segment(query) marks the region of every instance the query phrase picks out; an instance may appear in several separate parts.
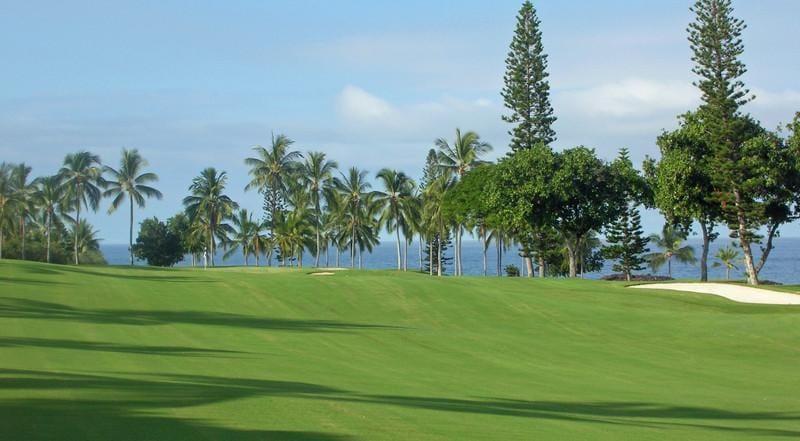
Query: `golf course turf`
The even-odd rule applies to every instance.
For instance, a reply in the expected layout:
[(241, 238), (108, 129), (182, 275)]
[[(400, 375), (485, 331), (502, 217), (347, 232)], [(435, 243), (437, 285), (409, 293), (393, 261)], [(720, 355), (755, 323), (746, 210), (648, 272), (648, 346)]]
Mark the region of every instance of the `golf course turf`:
[(340, 272), (324, 277), (309, 277), (310, 269), (225, 268), (204, 270), (60, 266), (0, 260), (0, 440), (524, 440), (719, 440), (800, 438), (800, 307), (748, 305), (700, 294), (625, 289), (623, 284), (576, 280), (533, 280), (490, 277), (440, 278), (386, 271)]

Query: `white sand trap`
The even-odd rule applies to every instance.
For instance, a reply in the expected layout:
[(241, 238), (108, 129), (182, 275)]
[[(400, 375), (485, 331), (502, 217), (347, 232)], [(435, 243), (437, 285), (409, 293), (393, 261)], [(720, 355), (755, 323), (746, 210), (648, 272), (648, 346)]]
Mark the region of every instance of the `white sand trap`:
[(308, 275), (317, 276), (331, 276), (335, 274), (336, 273), (330, 272), (313, 272), (315, 273), (311, 273)]
[(672, 290), (708, 294), (719, 296), (738, 302), (756, 304), (787, 305), (800, 305), (800, 295), (773, 291), (754, 287), (719, 283), (655, 283), (630, 286), (631, 288)]

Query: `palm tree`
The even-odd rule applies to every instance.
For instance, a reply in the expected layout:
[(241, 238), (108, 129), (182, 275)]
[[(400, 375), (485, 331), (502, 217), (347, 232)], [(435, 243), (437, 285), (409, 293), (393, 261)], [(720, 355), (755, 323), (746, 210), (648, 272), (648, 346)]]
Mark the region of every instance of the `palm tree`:
[[(429, 184), (424, 193), (424, 216), (426, 223), (428, 232), (427, 234), (430, 246), (433, 247), (433, 240), (436, 239), (437, 245), (437, 276), (442, 276), (442, 242), (447, 237), (449, 222), (444, 212), (443, 203), (446, 194), (455, 184), (455, 178), (446, 175), (442, 175)], [(431, 272), (433, 267), (433, 262), (430, 262)], [(430, 255), (432, 259), (433, 254), (431, 251)]]
[(726, 280), (730, 280), (730, 275), (731, 269), (740, 270), (734, 263), (739, 260), (739, 252), (733, 246), (729, 246), (724, 248), (719, 249), (715, 256), (718, 262), (714, 262), (713, 266), (716, 267), (724, 266), (726, 270)]
[(11, 175), (13, 167), (12, 165), (5, 162), (0, 163), (0, 260), (2, 257), (3, 246), (5, 227), (9, 224), (13, 224), (13, 222), (9, 222), (10, 214), (14, 204), (16, 195), (15, 193)]
[(79, 222), (75, 222), (71, 224), (73, 245), (80, 255), (86, 254), (91, 251), (95, 251), (99, 249), (99, 240), (97, 237), (98, 231), (93, 229), (93, 228), (84, 218)]
[[(99, 156), (86, 151), (80, 151), (73, 154), (69, 154), (65, 157), (64, 162), (59, 174), (65, 187), (65, 200), (68, 207), (76, 211), (75, 224), (81, 225), (81, 207), (84, 206), (96, 212), (101, 196), (100, 188), (105, 186), (105, 182), (102, 177), (102, 171)], [(73, 239), (74, 251), (74, 264), (79, 265), (79, 254), (77, 237)], [(75, 227), (72, 234), (76, 234), (80, 231)]]
[(65, 188), (62, 185), (60, 176), (56, 175), (37, 178), (34, 182), (37, 188), (34, 197), (39, 205), (45, 213), (46, 261), (48, 264), (51, 260), (51, 245), (52, 225), (54, 221), (63, 207), (61, 205), (64, 199), (64, 192)]
[(383, 186), (385, 190), (376, 192), (376, 202), (382, 211), (380, 223), (386, 226), (387, 232), (396, 234), (397, 269), (402, 270), (402, 260), (400, 232), (405, 229), (407, 209), (408, 201), (413, 198), (414, 182), (405, 173), (384, 168), (378, 172), (376, 176)]
[(357, 240), (356, 236), (359, 225), (363, 220), (365, 201), (371, 185), (366, 181), (367, 171), (360, 170), (355, 167), (351, 167), (347, 175), (341, 174), (341, 179), (336, 179), (334, 184), (341, 197), (340, 217), (344, 219), (350, 235), (351, 261), (351, 268), (355, 268), (355, 248)]
[(20, 163), (12, 168), (10, 177), (13, 188), (16, 212), (21, 236), (21, 258), (26, 260), (26, 224), (28, 223), (33, 207), (35, 187), (28, 179), (31, 172), (32, 168), (24, 163)]
[(668, 274), (671, 278), (671, 264), (673, 257), (682, 263), (694, 264), (696, 260), (693, 247), (689, 246), (681, 246), (687, 235), (681, 228), (667, 224), (663, 227), (661, 236), (657, 234), (652, 234), (648, 240), (663, 250), (662, 251), (649, 254), (645, 256), (654, 272), (666, 263), (668, 268)]
[(113, 197), (108, 213), (112, 213), (119, 208), (127, 195), (130, 200), (129, 239), (130, 265), (134, 265), (133, 243), (134, 203), (141, 208), (145, 206), (145, 198), (154, 197), (159, 200), (163, 197), (161, 192), (147, 184), (158, 180), (158, 176), (151, 172), (142, 172), (143, 167), (147, 166), (147, 161), (141, 157), (137, 149), (130, 150), (123, 148), (119, 171), (106, 165), (105, 171), (111, 175), (111, 179), (107, 181), (107, 190), (103, 193), (103, 197)]
[(339, 166), (335, 161), (327, 160), (325, 153), (319, 152), (309, 152), (299, 172), (301, 178), (304, 182), (306, 189), (309, 193), (311, 198), (311, 204), (314, 210), (314, 226), (316, 238), (316, 247), (315, 266), (319, 267), (321, 244), (322, 212), (321, 201), (325, 192), (329, 190), (332, 184), (332, 173)]
[(257, 146), (252, 149), (256, 152), (256, 156), (245, 159), (245, 164), (250, 167), (249, 173), (252, 178), (244, 190), (255, 189), (264, 194), (264, 207), (268, 215), (267, 224), (271, 234), (274, 227), (274, 219), (283, 208), (283, 204), (290, 178), (299, 167), (298, 162), (303, 156), (300, 152), (289, 150), (294, 141), (284, 135), (272, 136), (270, 147)]
[(224, 258), (228, 258), (241, 247), (245, 266), (249, 266), (249, 254), (252, 252), (257, 255), (258, 251), (258, 244), (256, 238), (260, 224), (254, 220), (252, 214), (245, 209), (241, 209), (232, 217), (231, 221), (235, 229), (235, 231), (231, 238), (231, 243), (232, 247), (225, 253)]
[(224, 223), (225, 219), (229, 218), (238, 207), (237, 203), (224, 193), (227, 182), (227, 175), (226, 171), (217, 172), (215, 168), (210, 167), (203, 170), (199, 176), (195, 177), (192, 184), (189, 188), (191, 195), (184, 198), (183, 203), (190, 218), (204, 225), (211, 258), (211, 266), (215, 265), (215, 253), (216, 239), (224, 240), (225, 234), (231, 230), (230, 226)]
[[(461, 131), (457, 127), (454, 141), (451, 146), (443, 137), (438, 139), (434, 142), (438, 149), (438, 155), (439, 166), (444, 170), (450, 173), (460, 179), (470, 170), (476, 166), (485, 163), (480, 158), (492, 150), (491, 145), (480, 140), (480, 136), (476, 132), (468, 131), (462, 135)], [(456, 227), (455, 244), (455, 275), (462, 275), (461, 248), (461, 241), (463, 224), (457, 223)]]

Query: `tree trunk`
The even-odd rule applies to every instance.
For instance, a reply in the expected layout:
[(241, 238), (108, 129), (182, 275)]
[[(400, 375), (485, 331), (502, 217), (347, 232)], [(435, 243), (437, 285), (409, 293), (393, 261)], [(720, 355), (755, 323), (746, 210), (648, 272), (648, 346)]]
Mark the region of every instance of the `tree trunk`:
[(215, 240), (212, 233), (210, 240), (210, 252), (211, 250), (210, 257), (210, 262), (212, 267), (216, 266), (215, 265), (215, 255), (216, 249), (215, 244)]
[(25, 226), (25, 220), (24, 215), (20, 217), (21, 230), (22, 234), (21, 249), (21, 253), (22, 261), (26, 259), (25, 247), (26, 243)]
[(738, 190), (734, 191), (737, 214), (739, 241), (744, 255), (744, 261), (748, 279), (748, 284), (753, 285), (759, 285), (758, 275), (755, 269), (747, 225), (744, 210), (741, 205), (741, 196)]
[(462, 228), (460, 224), (457, 227), (457, 258), (456, 269), (455, 271), (458, 276), (461, 276), (463, 273), (462, 256)]
[(315, 267), (319, 267), (320, 257), (320, 247), (321, 243), (320, 236), (320, 227), (319, 220), (321, 215), (318, 208), (317, 212), (316, 225), (316, 250)]
[(763, 248), (761, 256), (758, 263), (755, 268), (756, 275), (760, 274), (761, 269), (763, 268), (773, 248), (773, 239), (776, 234), (778, 230), (779, 224), (771, 224), (768, 229), (767, 240), (765, 247)]
[(326, 243), (325, 257), (326, 267), (330, 267), (330, 256), (329, 254), (330, 248), (329, 244)]
[(442, 275), (442, 261), (443, 263), (442, 254), (442, 238), (445, 236), (441, 233), (437, 242), (437, 276), (441, 277)]
[(418, 239), (418, 243), (419, 263), (419, 271), (422, 272), (424, 267), (423, 264), (423, 257), (422, 244), (423, 238), (421, 233), (420, 232)]
[(568, 240), (566, 241), (569, 260), (569, 278), (577, 278), (577, 250), (575, 249), (575, 245), (572, 241)]
[(487, 265), (488, 261), (487, 258), (487, 252), (488, 244), (486, 240), (486, 232), (484, 231), (482, 235), (481, 241), (483, 252), (483, 276), (486, 277), (487, 275)]
[(408, 265), (408, 249), (409, 241), (407, 237), (404, 237), (404, 251), (403, 255), (404, 255), (403, 267), (403, 271), (407, 273)]
[(525, 258), (526, 267), (527, 271), (527, 275), (528, 279), (533, 277), (533, 266), (532, 257), (529, 256)]
[(502, 269), (502, 237), (499, 233), (495, 241), (496, 245), (496, 268), (497, 276), (500, 278)]
[(47, 218), (47, 226), (46, 239), (47, 237), (46, 246), (46, 259), (47, 263), (51, 263), (51, 242), (52, 218), (52, 214), (48, 209)]
[(359, 249), (358, 252), (358, 269), (361, 270), (363, 269), (362, 263), (363, 251)]
[(671, 269), (671, 257), (667, 259), (668, 269), (668, 275), (671, 279), (672, 276)]
[(77, 237), (78, 230), (78, 226), (80, 222), (80, 213), (81, 201), (79, 196), (76, 207), (76, 220), (74, 232), (74, 257), (75, 265), (79, 265), (78, 246), (78, 235)]
[(130, 212), (129, 235), (129, 245), (130, 261), (130, 265), (133, 266), (134, 264), (134, 257), (132, 245), (133, 239), (132, 241), (133, 231), (134, 211), (133, 200), (129, 194), (130, 204)]
[(726, 266), (726, 280), (730, 280), (730, 267)]
[(399, 272), (402, 268), (402, 261), (400, 235), (399, 227), (397, 227), (396, 229), (395, 227), (396, 239), (396, 249), (397, 265), (397, 269)]
[(341, 251), (341, 249), (337, 246), (336, 260), (336, 264), (337, 268), (340, 267)]
[(540, 278), (544, 278), (546, 273), (545, 269), (545, 263), (543, 255), (539, 252), (537, 258), (538, 256), (539, 276)]
[(433, 241), (431, 237), (429, 240), (429, 275), (432, 276), (433, 274), (433, 245)]
[(708, 282), (708, 260), (710, 240), (710, 232), (708, 227), (705, 222), (701, 221), (700, 224), (702, 235), (703, 244), (702, 247), (702, 253), (700, 263), (700, 272), (701, 270), (700, 278), (701, 282)]

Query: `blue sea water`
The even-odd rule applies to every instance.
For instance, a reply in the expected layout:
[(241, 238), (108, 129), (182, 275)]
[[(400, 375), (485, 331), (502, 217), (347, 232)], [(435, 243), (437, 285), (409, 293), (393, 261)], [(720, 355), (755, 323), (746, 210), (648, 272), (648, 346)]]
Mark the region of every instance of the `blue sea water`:
[[(775, 245), (760, 276), (761, 280), (769, 280), (786, 284), (800, 284), (800, 238), (775, 238)], [(383, 242), (372, 252), (363, 256), (363, 268), (368, 269), (396, 269), (396, 245), (392, 242)], [(465, 241), (463, 243), (463, 268), (465, 275), (479, 275), (483, 274), (482, 251), (479, 241)], [(100, 247), (110, 265), (126, 265), (129, 261), (127, 245), (108, 244)], [(731, 240), (722, 238), (711, 244), (709, 256), (709, 277), (713, 279), (722, 279), (726, 276), (724, 269), (711, 267), (717, 250), (728, 245)], [(672, 262), (672, 275), (676, 278), (699, 278), (699, 266)], [(414, 242), (408, 249), (408, 270), (416, 270), (420, 267), (418, 243)], [(514, 264), (521, 268), (525, 267), (516, 248), (503, 253), (502, 265)], [(220, 252), (215, 258), (217, 266), (237, 266), (245, 264), (240, 252), (224, 261)], [(496, 251), (493, 243), (488, 250), (488, 273), (496, 276)], [(598, 278), (611, 273), (611, 262), (606, 262), (602, 270), (598, 272), (586, 274), (586, 278)], [(702, 249), (699, 240), (690, 239), (687, 243), (695, 248), (695, 252), (698, 258)], [(345, 252), (341, 257), (340, 266), (350, 267), (349, 254)], [(305, 268), (313, 266), (314, 260), (313, 256), (306, 254), (303, 260)], [(732, 271), (731, 278), (744, 278), (742, 265), (738, 265), (741, 271)], [(331, 249), (329, 266), (336, 264), (335, 250)], [(191, 260), (188, 256), (176, 266), (191, 266)], [(667, 270), (665, 265), (657, 274), (666, 275)], [(757, 259), (760, 255), (759, 247), (753, 247)], [(447, 269), (447, 273), (452, 274), (452, 265)], [(323, 253), (321, 265), (325, 265), (325, 257)], [(250, 266), (256, 263), (251, 255)], [(260, 263), (266, 266), (266, 260), (262, 258)], [(145, 265), (142, 261), (136, 265)], [(203, 265), (201, 260), (197, 265)]]

